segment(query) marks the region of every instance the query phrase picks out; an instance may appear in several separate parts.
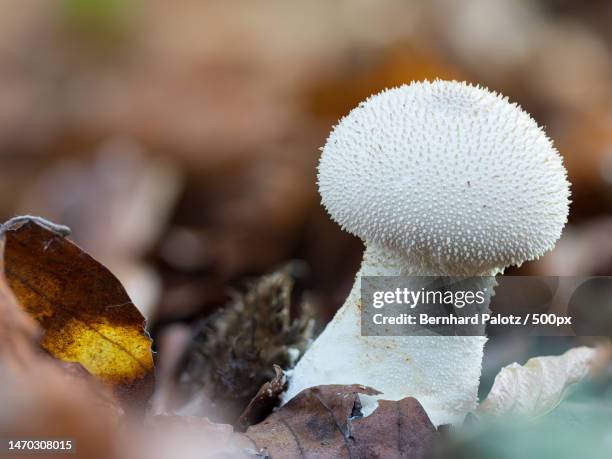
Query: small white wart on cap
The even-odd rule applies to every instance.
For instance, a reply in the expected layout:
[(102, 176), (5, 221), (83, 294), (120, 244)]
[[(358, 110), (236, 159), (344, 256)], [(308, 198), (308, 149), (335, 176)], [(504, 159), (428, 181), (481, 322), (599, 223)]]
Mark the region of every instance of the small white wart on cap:
[(451, 274), (473, 274), (537, 258), (553, 246), (567, 220), (569, 201), (569, 185), (561, 157), (545, 133), (527, 113), (504, 97), (480, 87), (458, 82), (435, 81), (410, 84), (384, 91), (364, 101), (339, 122), (328, 138), (320, 160), (318, 181), (323, 204), (332, 217), (347, 231), (367, 241), (402, 250)]

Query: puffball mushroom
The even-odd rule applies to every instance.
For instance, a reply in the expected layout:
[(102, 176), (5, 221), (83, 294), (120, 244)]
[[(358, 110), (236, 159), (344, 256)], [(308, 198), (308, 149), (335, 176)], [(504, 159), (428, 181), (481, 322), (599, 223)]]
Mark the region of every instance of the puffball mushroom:
[(323, 149), (318, 171), (318, 184), (323, 204), (332, 218), (347, 231), (361, 238), (365, 244), (363, 261), (352, 290), (341, 309), (292, 370), (284, 403), (306, 388), (324, 384), (364, 384), (382, 392), (377, 398), (396, 401), (409, 395), (419, 400), (435, 425), (460, 422), (476, 405), (485, 336), (360, 336), (360, 276), (495, 276), (507, 267), (538, 258), (553, 247), (567, 220), (569, 201), (569, 184), (562, 159), (544, 132), (526, 112), (497, 93), (466, 83), (439, 80), (432, 82), (417, 82), (384, 91), (367, 99), (343, 118), (331, 133)]

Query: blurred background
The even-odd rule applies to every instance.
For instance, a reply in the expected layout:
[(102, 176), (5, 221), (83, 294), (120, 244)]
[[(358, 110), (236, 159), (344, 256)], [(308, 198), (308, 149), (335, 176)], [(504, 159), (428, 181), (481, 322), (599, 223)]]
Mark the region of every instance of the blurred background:
[[(427, 78), (468, 80), (501, 92), (530, 112), (555, 142), (568, 167), (573, 197), (569, 224), (555, 251), (540, 260), (510, 271), (515, 274), (568, 275), (612, 275), (612, 3), (604, 0), (434, 0), (428, 1), (370, 0), (289, 2), (282, 0), (239, 1), (181, 0), (4, 0), (0, 21), (0, 218), (4, 220), (16, 214), (37, 214), (72, 227), (74, 240), (118, 275), (147, 319), (156, 341), (170, 325), (192, 324), (218, 310), (244, 282), (279, 268), (292, 259), (298, 292), (307, 298), (322, 326), (342, 303), (351, 286), (361, 258), (362, 242), (341, 231), (321, 209), (315, 183), (319, 150), (332, 126), (362, 99), (387, 87)], [(565, 346), (555, 339), (490, 343), (485, 365), (485, 387), (501, 365)]]

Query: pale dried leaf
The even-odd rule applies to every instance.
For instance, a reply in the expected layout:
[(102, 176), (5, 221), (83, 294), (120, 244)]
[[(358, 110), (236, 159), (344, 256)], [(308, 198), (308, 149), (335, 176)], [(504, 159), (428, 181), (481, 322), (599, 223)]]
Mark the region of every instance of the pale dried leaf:
[(524, 366), (514, 363), (503, 368), (496, 377), (492, 388), (486, 399), (482, 402), (478, 409), (479, 414), (498, 416), (505, 415), (517, 415), (533, 417), (543, 415), (551, 411), (561, 402), (568, 388), (584, 379), (591, 371), (598, 360), (599, 353), (597, 349), (586, 347), (573, 348), (559, 356), (548, 356), (532, 358)]

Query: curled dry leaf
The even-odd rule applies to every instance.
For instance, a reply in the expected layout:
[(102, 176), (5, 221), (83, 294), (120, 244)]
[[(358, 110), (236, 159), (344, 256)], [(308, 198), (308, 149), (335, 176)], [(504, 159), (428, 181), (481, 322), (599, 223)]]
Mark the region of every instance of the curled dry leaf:
[(120, 398), (131, 403), (141, 403), (148, 399), (153, 388), (153, 362), (151, 348), (151, 340), (144, 329), (144, 319), (132, 303), (119, 281), (104, 267), (63, 236), (32, 221), (23, 221), (5, 229), (2, 236), (4, 249), (2, 253), (7, 284), (19, 302), (40, 325), (43, 331), (41, 342), (42, 347), (55, 357), (66, 362), (78, 362), (88, 371), (110, 386)]
[(438, 433), (422, 407), (415, 398), (407, 398), (397, 401), (380, 401), (377, 409), (367, 417), (362, 416), (360, 395), (374, 395), (379, 393), (373, 389), (357, 385), (347, 386), (329, 385), (306, 389), (261, 423), (250, 427), (241, 439), (249, 441), (252, 450), (273, 458), (419, 458), (424, 457), (430, 443)]
[(579, 382), (589, 374), (601, 357), (597, 349), (586, 347), (578, 347), (570, 350), (560, 356), (550, 356), (531, 358), (524, 366), (514, 363), (503, 368), (496, 377), (492, 388), (486, 399), (482, 402), (478, 409), (479, 414), (496, 416), (515, 415), (534, 417), (546, 414), (555, 408), (562, 400), (567, 389), (574, 384)]
[(274, 365), (275, 376), (272, 380), (263, 384), (255, 396), (248, 405), (239, 418), (236, 426), (238, 430), (243, 431), (248, 427), (259, 422), (272, 413), (273, 409), (280, 401), (281, 394), (286, 390), (287, 382), (284, 372), (278, 365)]

